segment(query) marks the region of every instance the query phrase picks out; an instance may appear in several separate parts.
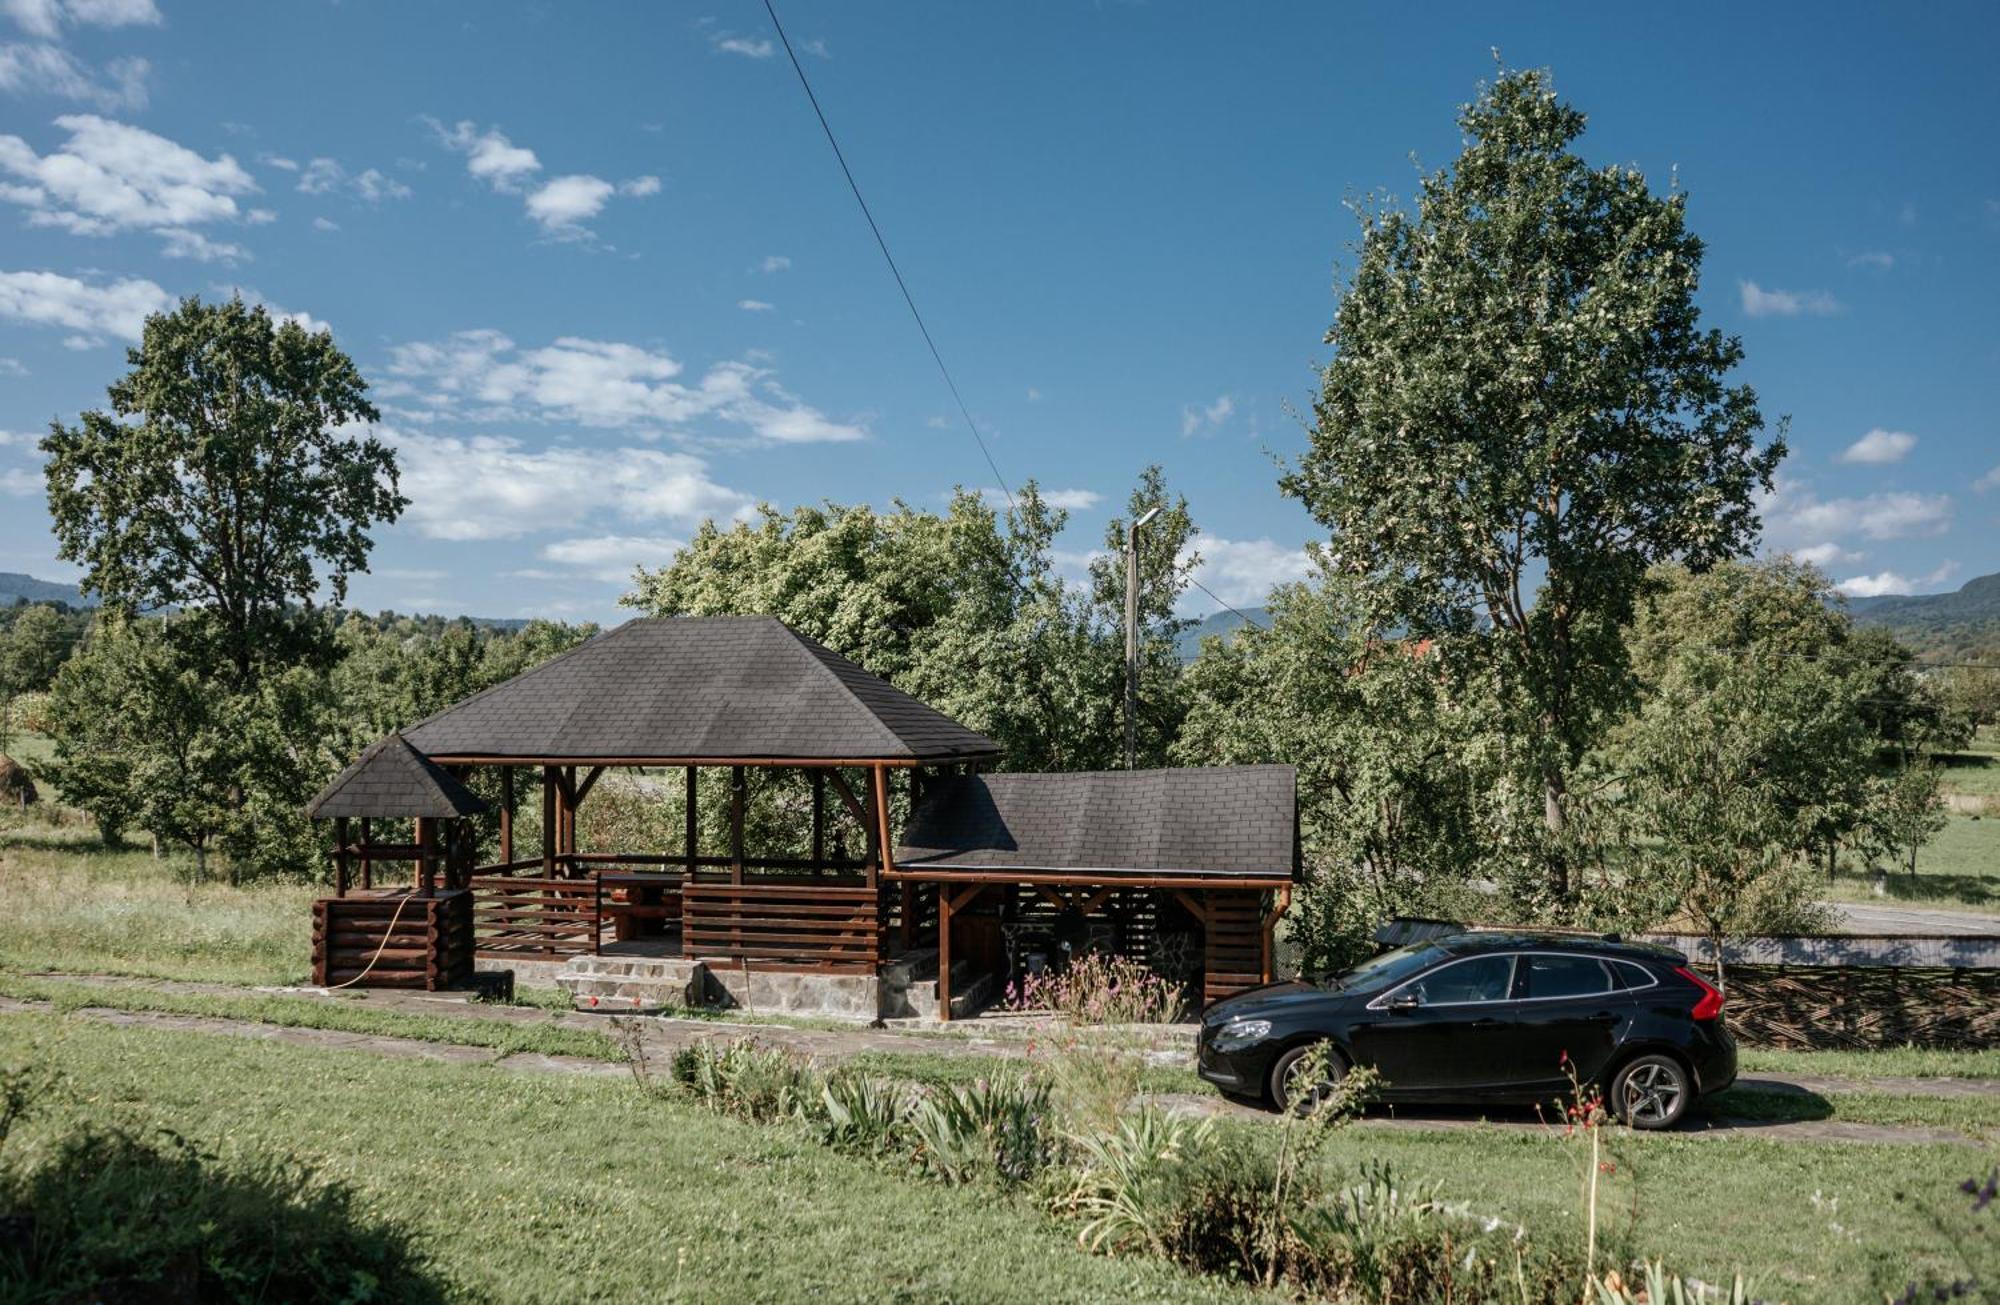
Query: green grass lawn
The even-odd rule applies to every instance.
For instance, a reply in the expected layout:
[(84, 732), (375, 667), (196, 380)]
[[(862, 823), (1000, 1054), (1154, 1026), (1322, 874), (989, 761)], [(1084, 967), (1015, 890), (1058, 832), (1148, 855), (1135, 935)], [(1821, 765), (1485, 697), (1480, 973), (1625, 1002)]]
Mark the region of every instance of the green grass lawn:
[(1940, 756), (1944, 787), (1949, 792), (2000, 798), (2000, 732), (1989, 726), (1981, 730), (1969, 746), (1962, 752)]
[(1907, 1047), (1865, 1051), (1818, 1051), (1744, 1047), (1739, 1049), (1739, 1070), (1746, 1075), (1777, 1073), (1853, 1078), (1890, 1077), (2000, 1079), (2000, 1049), (1952, 1050)]
[(69, 1090), (53, 1107), (57, 1115), (17, 1135), (23, 1146), (63, 1121), (96, 1117), (173, 1130), (224, 1157), (266, 1150), (297, 1155), (357, 1189), (364, 1209), (412, 1229), (457, 1298), (533, 1302), (580, 1300), (963, 1301), (1247, 1301), (1253, 1294), (1146, 1261), (1098, 1259), (1076, 1249), (1074, 1230), (1050, 1221), (1027, 1201), (982, 1188), (948, 1188), (826, 1149), (792, 1128), (755, 1126), (643, 1095), (627, 1080), (573, 1081), (141, 1029), (115, 1029), (41, 1016), (0, 1016), (0, 1061), (38, 1052), (67, 1074)]
[(1858, 865), (1844, 860), (1826, 895), (1835, 900), (1854, 902), (1886, 902), (1959, 911), (1970, 910), (2000, 914), (2000, 818), (1979, 818), (1954, 814), (1933, 841), (1919, 850), (1915, 877), (1896, 867), (1886, 876), (1884, 897), (1874, 894), (1872, 878)]

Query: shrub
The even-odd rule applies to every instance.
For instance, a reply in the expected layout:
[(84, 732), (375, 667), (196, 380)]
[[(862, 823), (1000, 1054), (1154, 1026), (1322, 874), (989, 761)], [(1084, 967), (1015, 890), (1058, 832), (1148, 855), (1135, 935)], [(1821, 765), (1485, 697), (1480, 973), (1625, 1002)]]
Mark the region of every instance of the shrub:
[(1061, 969), (1028, 976), (1009, 988), (1007, 1007), (1016, 1010), (1047, 1010), (1082, 1024), (1163, 1023), (1179, 1020), (1187, 1007), (1181, 989), (1135, 960), (1098, 953), (1087, 953)]
[(1708, 1305), (1750, 1305), (1754, 1298), (1741, 1277), (1737, 1276), (1727, 1290), (1668, 1273), (1659, 1261), (1643, 1265), (1642, 1280), (1635, 1285), (1614, 1271), (1593, 1279), (1587, 1305)]
[(820, 1103), (824, 1081), (808, 1060), (783, 1049), (761, 1047), (745, 1038), (725, 1044), (699, 1043), (675, 1051), (670, 1064), (670, 1078), (679, 1090), (715, 1110), (757, 1123), (797, 1117)]
[(1059, 1209), (1085, 1220), (1077, 1240), (1089, 1250), (1104, 1252), (1138, 1250), (1188, 1261), (1184, 1236), (1191, 1208), (1200, 1202), (1199, 1184), (1190, 1181), (1205, 1156), (1211, 1137), (1211, 1121), (1174, 1116), (1154, 1106), (1145, 1106), (1119, 1119), (1111, 1129), (1075, 1135), (1078, 1165), (1074, 1183), (1059, 1201)]
[(881, 1152), (896, 1146), (910, 1111), (910, 1096), (902, 1084), (888, 1078), (852, 1073), (832, 1075), (822, 1088), (818, 1124), (819, 1138), (824, 1144), (847, 1150)]
[(1008, 1185), (1025, 1182), (1036, 1175), (1051, 1159), (1049, 1088), (1045, 1082), (998, 1077), (971, 1085), (938, 1088), (919, 1097), (909, 1112), (909, 1125), (916, 1144), (915, 1160), (924, 1171), (949, 1183), (964, 1183), (989, 1173)]
[(300, 1163), (268, 1157), (224, 1163), (170, 1132), (153, 1142), (116, 1129), (83, 1128), (61, 1139), (41, 1162), (10, 1168), (0, 1176), (0, 1211), (9, 1212), (15, 1236), (0, 1245), (0, 1296), (10, 1300), (134, 1302), (286, 1301), (307, 1302), (440, 1301), (445, 1298), (404, 1233), (361, 1212), (349, 1188), (319, 1180)]

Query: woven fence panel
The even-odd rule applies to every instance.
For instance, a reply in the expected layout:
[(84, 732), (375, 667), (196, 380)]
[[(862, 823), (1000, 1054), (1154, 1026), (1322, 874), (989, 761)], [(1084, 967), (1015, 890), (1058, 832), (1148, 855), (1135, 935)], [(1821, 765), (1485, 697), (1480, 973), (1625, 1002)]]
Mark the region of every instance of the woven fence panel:
[(1787, 1048), (1866, 1049), (1907, 1045), (1938, 1048), (1969, 1049), (2000, 1047), (2000, 970), (1901, 967), (1737, 965), (1728, 967), (1728, 1021), (1733, 1033), (1744, 1044)]

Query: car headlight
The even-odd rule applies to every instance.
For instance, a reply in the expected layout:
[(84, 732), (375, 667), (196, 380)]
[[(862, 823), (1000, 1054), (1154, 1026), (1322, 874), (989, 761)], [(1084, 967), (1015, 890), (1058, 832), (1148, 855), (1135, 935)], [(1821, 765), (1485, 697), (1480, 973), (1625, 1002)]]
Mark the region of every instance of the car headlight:
[(1264, 1038), (1271, 1032), (1271, 1022), (1267, 1019), (1242, 1019), (1229, 1021), (1219, 1029), (1210, 1044), (1217, 1051), (1228, 1052), (1242, 1049)]

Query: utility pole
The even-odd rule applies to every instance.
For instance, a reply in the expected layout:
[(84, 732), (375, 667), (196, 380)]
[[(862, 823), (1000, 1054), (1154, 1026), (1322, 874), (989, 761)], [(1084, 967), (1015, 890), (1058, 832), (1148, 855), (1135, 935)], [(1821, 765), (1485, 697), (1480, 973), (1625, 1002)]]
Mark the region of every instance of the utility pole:
[(1138, 639), (1138, 602), (1139, 576), (1137, 548), (1139, 531), (1161, 512), (1160, 506), (1155, 506), (1133, 521), (1127, 531), (1126, 552), (1126, 600), (1125, 604), (1126, 664), (1124, 718), (1124, 749), (1125, 769), (1136, 769), (1136, 711), (1139, 668)]

